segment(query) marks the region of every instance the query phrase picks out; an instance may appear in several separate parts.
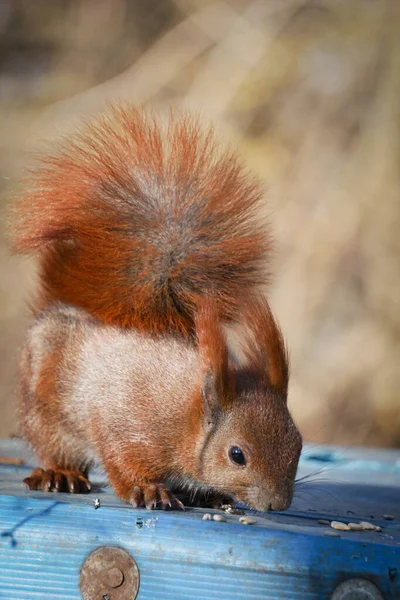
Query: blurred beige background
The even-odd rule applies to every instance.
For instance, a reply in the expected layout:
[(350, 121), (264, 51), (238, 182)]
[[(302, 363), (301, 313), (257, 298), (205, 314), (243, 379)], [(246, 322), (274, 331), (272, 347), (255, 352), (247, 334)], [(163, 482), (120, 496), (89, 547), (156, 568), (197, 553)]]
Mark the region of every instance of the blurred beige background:
[[(199, 109), (241, 152), (249, 164), (269, 183), (265, 206), (277, 242), (273, 263), (274, 277), (269, 293), (291, 349), (292, 373), (290, 401), (293, 413), (308, 441), (400, 446), (400, 214), (399, 183), (400, 147), (400, 3), (392, 0), (241, 0), (226, 2), (191, 0), (0, 0), (0, 201), (2, 209), (18, 187), (24, 172), (43, 143), (70, 129), (80, 117), (95, 113), (110, 99), (128, 99), (163, 109), (176, 104)], [(14, 392), (17, 354), (29, 316), (25, 303), (34, 284), (34, 263), (20, 258), (9, 258), (2, 218), (0, 249), (0, 437), (15, 433)]]

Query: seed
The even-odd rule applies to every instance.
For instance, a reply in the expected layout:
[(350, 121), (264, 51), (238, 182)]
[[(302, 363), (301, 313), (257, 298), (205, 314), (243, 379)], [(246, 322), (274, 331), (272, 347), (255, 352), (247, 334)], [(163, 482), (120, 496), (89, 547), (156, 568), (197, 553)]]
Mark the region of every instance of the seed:
[(376, 526), (375, 529), (375, 531), (380, 532), (382, 531), (382, 528), (380, 526)]
[(386, 520), (394, 520), (394, 516), (390, 514), (384, 514), (383, 517)]
[(215, 514), (213, 517), (213, 520), (219, 522), (226, 522), (227, 520), (225, 516), (219, 514)]
[(245, 525), (251, 525), (256, 523), (257, 521), (255, 518), (247, 516), (242, 516), (241, 518), (240, 516), (239, 522)]
[(95, 498), (93, 502), (94, 509), (98, 509), (100, 506), (100, 500), (97, 498)]
[(202, 519), (205, 520), (211, 520), (212, 518), (210, 513), (207, 513), (203, 515)]
[(322, 525), (330, 525), (330, 521), (325, 519), (318, 519), (318, 523)]
[(348, 526), (350, 530), (359, 531), (363, 530), (363, 526), (361, 524), (357, 523), (348, 523)]
[(375, 525), (368, 522), (363, 521), (359, 523), (362, 526), (363, 530), (374, 530), (376, 529)]
[(336, 521), (332, 521), (330, 525), (331, 527), (332, 528), (338, 530), (346, 531), (350, 530), (349, 526), (347, 524), (340, 522)]

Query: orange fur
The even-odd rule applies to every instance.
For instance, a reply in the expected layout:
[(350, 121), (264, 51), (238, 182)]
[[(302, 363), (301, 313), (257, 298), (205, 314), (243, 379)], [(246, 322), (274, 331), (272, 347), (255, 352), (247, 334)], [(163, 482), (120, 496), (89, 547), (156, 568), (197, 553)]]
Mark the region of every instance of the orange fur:
[(246, 290), (253, 293), (266, 279), (265, 267), (271, 242), (256, 210), (264, 192), (257, 178), (246, 172), (234, 152), (219, 149), (211, 128), (203, 132), (195, 117), (172, 115), (165, 126), (143, 110), (130, 106), (111, 107), (71, 138), (63, 141), (53, 155), (44, 157), (27, 191), (15, 204), (13, 233), (15, 252), (39, 252), (42, 286), (39, 308), (58, 300), (81, 307), (104, 322), (156, 332), (174, 331), (190, 336), (193, 332), (194, 307), (206, 294), (215, 293), (221, 317), (225, 320), (232, 318), (238, 310), (238, 297)]
[(261, 297), (254, 297), (248, 301), (243, 317), (248, 329), (248, 334), (242, 344), (244, 352), (249, 362), (250, 369), (255, 372), (269, 385), (278, 392), (286, 396), (288, 391), (289, 373), (289, 358), (282, 333), (274, 317), (266, 299)]
[(213, 383), (217, 390), (221, 402), (228, 402), (233, 392), (233, 385), (231, 373), (228, 369), (228, 351), (226, 341), (226, 337), (222, 327), (218, 313), (216, 300), (210, 297), (205, 297), (198, 303), (195, 322), (197, 341), (203, 365), (207, 369), (213, 373)]
[[(29, 190), (15, 206), (14, 247), (17, 252), (39, 252), (41, 287), (35, 307), (35, 325), (29, 330), (21, 358), (19, 382), (19, 411), (22, 432), (37, 452), (46, 469), (36, 469), (26, 481), (30, 489), (89, 491), (88, 470), (99, 456), (118, 495), (135, 506), (183, 508), (172, 491), (206, 491), (216, 497), (235, 497), (260, 510), (283, 509), (290, 504), (302, 440), (287, 410), (288, 360), (282, 336), (266, 301), (257, 296), (258, 286), (265, 283), (269, 241), (256, 210), (263, 192), (257, 179), (245, 172), (234, 152), (218, 150), (212, 131), (201, 132), (198, 120), (185, 116), (171, 116), (166, 128), (144, 111), (129, 106), (110, 108), (73, 138), (62, 143), (55, 155), (44, 158)], [(242, 366), (229, 359), (224, 326), (230, 320), (245, 322), (247, 365)], [(246, 465), (236, 464), (230, 451), (240, 446), (246, 458)]]
[[(266, 344), (274, 348), (279, 341), (263, 331), (260, 352), (256, 352), (256, 339), (248, 366), (228, 364), (226, 343), (213, 299), (205, 299), (197, 317), (197, 345), (171, 335), (155, 336), (132, 329), (124, 330), (89, 318), (83, 310), (61, 305), (46, 309), (29, 331), (21, 360), (19, 399), (22, 432), (35, 449), (47, 470), (36, 469), (25, 481), (32, 490), (87, 492), (91, 488), (87, 476), (92, 462), (100, 457), (116, 493), (134, 506), (182, 508), (173, 492), (191, 491), (195, 494), (205, 490), (212, 498), (234, 497), (259, 510), (284, 509), (290, 504), (297, 465), (301, 448), (301, 438), (290, 416), (281, 382), (273, 351), (270, 360), (265, 360)], [(251, 328), (270, 321), (265, 305), (253, 305), (250, 312), (256, 319)], [(247, 459), (246, 468), (233, 464), (229, 454), (231, 447), (241, 447)], [(265, 372), (271, 365), (272, 373)]]

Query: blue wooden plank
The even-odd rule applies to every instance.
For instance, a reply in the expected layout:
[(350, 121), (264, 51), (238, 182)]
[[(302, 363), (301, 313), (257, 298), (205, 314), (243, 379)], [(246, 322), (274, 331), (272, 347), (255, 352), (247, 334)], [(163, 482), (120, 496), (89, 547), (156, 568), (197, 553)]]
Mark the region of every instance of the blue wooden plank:
[[(387, 600), (400, 598), (400, 453), (395, 451), (365, 451), (319, 447), (318, 451), (307, 449), (301, 462), (300, 477), (324, 466), (323, 482), (313, 481), (296, 497), (292, 508), (284, 513), (256, 514), (257, 524), (250, 526), (241, 525), (237, 515), (227, 515), (227, 522), (204, 521), (202, 509), (192, 509), (182, 513), (138, 510), (121, 503), (108, 488), (97, 488), (94, 494), (79, 496), (25, 491), (20, 482), (31, 466), (0, 465), (0, 598), (5, 600), (64, 599), (80, 599), (79, 584), (80, 569), (85, 559), (95, 548), (106, 545), (118, 546), (127, 550), (139, 565), (141, 579), (138, 600), (153, 600), (161, 596), (177, 600), (233, 600), (328, 599), (338, 583), (354, 576), (365, 577), (378, 585)], [(340, 537), (327, 537), (330, 527), (317, 523), (320, 517), (349, 521), (366, 519), (380, 525), (383, 532), (340, 532)], [(25, 456), (27, 463), (32, 459), (17, 441), (0, 442), (0, 455)], [(100, 497), (101, 507), (95, 511), (93, 497)], [(100, 485), (104, 476), (99, 472), (94, 479)], [(382, 516), (391, 513), (395, 518), (389, 521)]]

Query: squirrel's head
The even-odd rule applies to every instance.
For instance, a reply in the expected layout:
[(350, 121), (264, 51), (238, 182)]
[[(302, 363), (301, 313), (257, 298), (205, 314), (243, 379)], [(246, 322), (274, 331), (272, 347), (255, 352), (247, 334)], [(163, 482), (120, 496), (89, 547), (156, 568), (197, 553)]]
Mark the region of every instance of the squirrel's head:
[(260, 511), (287, 509), (291, 505), (295, 477), (302, 446), (302, 438), (292, 419), (287, 406), (287, 397), (289, 370), (288, 358), (281, 332), (274, 319), (267, 302), (263, 299), (254, 299), (247, 307), (244, 317), (247, 333), (244, 349), (248, 362), (242, 368), (229, 363), (226, 339), (219, 322), (213, 302), (207, 299), (198, 310), (196, 327), (199, 348), (204, 364), (202, 391), (203, 432), (198, 454), (198, 476), (201, 483), (224, 494), (230, 495)]

